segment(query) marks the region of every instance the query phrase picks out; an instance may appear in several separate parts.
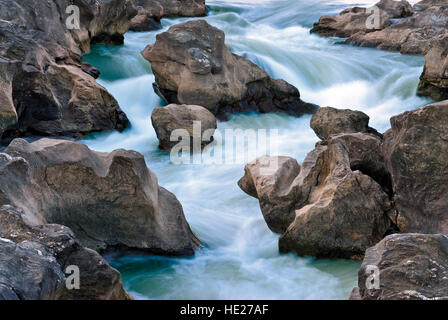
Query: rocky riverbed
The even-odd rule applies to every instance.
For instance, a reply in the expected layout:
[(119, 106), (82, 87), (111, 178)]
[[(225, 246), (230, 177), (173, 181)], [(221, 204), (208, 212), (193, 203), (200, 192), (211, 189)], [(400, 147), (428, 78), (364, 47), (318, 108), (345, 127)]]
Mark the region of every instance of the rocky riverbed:
[[(368, 29), (369, 10), (361, 7), (344, 9), (339, 16), (325, 16), (313, 25), (301, 17), (303, 26), (275, 14), (286, 10), (275, 3), (271, 20), (279, 29), (260, 23), (264, 4), (253, 11), (235, 6), (223, 11), (220, 1), (207, 8), (202, 0), (182, 1), (172, 0), (74, 1), (80, 12), (80, 29), (69, 30), (65, 24), (66, 9), (73, 1), (28, 2), (0, 0), (0, 31), (0, 135), (3, 145), (0, 155), (0, 299), (93, 299), (174, 298), (231, 298), (227, 287), (241, 286), (240, 298), (344, 298), (359, 299), (447, 299), (448, 220), (447, 157), (448, 153), (447, 46), (446, 1), (425, 0), (412, 5), (406, 1), (383, 0), (376, 4), (381, 22), (375, 30)], [(243, 160), (244, 165), (172, 165), (168, 152), (175, 146), (169, 137), (178, 129), (189, 134), (187, 145), (195, 145), (195, 123), (201, 122), (199, 152), (208, 153), (234, 141), (219, 139), (221, 129), (276, 128), (285, 129), (275, 143), (281, 147), (276, 154)], [(108, 76), (110, 69), (98, 67), (92, 57), (99, 52), (126, 52), (131, 46), (133, 60), (127, 60), (125, 68), (135, 67), (138, 78), (127, 80)], [(314, 36), (343, 37), (348, 44), (426, 56), (423, 59), (350, 46), (337, 46), (338, 41)], [(348, 52), (374, 61), (370, 67), (350, 73)], [(82, 285), (80, 290), (68, 290), (68, 268), (79, 267)], [(280, 39), (292, 31), (302, 36), (301, 50)], [(362, 261), (357, 286), (342, 270), (354, 270), (359, 264), (341, 260)], [(355, 99), (364, 81), (376, 95), (365, 100)], [(373, 266), (381, 279), (379, 287), (369, 287), (367, 279)], [(373, 84), (390, 81), (407, 85), (377, 89)], [(316, 57), (323, 54), (334, 62), (325, 69)], [(161, 20), (170, 17), (204, 16), (210, 14), (205, 19)], [(119, 253), (120, 259), (107, 262), (102, 254)], [(155, 263), (163, 267), (154, 273), (145, 270)], [(279, 39), (264, 38), (268, 30)], [(144, 266), (139, 270), (130, 253)], [(140, 139), (151, 141), (150, 150)], [(317, 295), (319, 285), (328, 289)], [(143, 88), (141, 98), (134, 88)], [(329, 12), (329, 8), (319, 8), (318, 12)]]

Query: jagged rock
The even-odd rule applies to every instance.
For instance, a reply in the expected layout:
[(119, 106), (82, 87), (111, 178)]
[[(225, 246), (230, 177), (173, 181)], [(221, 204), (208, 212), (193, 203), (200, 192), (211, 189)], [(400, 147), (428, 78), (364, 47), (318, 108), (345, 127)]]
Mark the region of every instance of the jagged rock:
[[(99, 300), (108, 299), (114, 300), (133, 299), (123, 288), (120, 275), (118, 271), (110, 267), (107, 263), (97, 252), (81, 247), (69, 228), (55, 224), (32, 227), (25, 224), (22, 218), (22, 212), (6, 204), (0, 210), (0, 300), (20, 300), (89, 299)], [(67, 276), (65, 272), (68, 265), (76, 265), (79, 269), (81, 278), (79, 290), (68, 290), (66, 286)]]
[(428, 96), (435, 100), (439, 101), (448, 99), (448, 36), (442, 40), (427, 53), (425, 57), (425, 67), (420, 79), (418, 90), (418, 95)]
[[(159, 108), (155, 108), (151, 117), (153, 126), (160, 142), (159, 148), (164, 151), (170, 151), (179, 141), (171, 141), (171, 136), (174, 130), (186, 130), (190, 138), (190, 146), (196, 141), (198, 141), (198, 145), (204, 147), (213, 141), (213, 134), (217, 126), (216, 118), (212, 113), (203, 107), (192, 105), (178, 105), (173, 104)], [(203, 139), (205, 131), (210, 139)], [(200, 129), (196, 132), (195, 128)]]
[(354, 111), (347, 109), (343, 110), (329, 107), (321, 108), (313, 115), (310, 124), (311, 127), (320, 139), (324, 140), (333, 135), (344, 133), (366, 132), (373, 131), (368, 126), (370, 118), (365, 113), (358, 111)]
[[(448, 239), (445, 235), (401, 234), (395, 234), (387, 237), (373, 247), (367, 250), (358, 277), (358, 287), (354, 289), (351, 299), (374, 300), (431, 300), (448, 299)], [(368, 283), (373, 285), (372, 276), (372, 271), (374, 267), (378, 268), (379, 273), (376, 280), (379, 284), (379, 289), (372, 286), (367, 287)]]
[(158, 185), (157, 178), (146, 166), (143, 156), (135, 151), (117, 150), (111, 153), (101, 153), (92, 151), (82, 144), (63, 140), (42, 139), (31, 143), (16, 138), (0, 155), (0, 196), (1, 204), (12, 204), (25, 212), (23, 220), (31, 225), (54, 223), (64, 225), (72, 229), (82, 245), (100, 251), (112, 248), (125, 248), (136, 249), (159, 254), (176, 255), (191, 255), (198, 246), (198, 242), (185, 219), (181, 205), (174, 195)]
[(348, 37), (345, 43), (361, 46), (374, 47), (385, 50), (397, 51), (408, 54), (425, 54), (442, 39), (447, 35), (448, 15), (448, 7), (446, 1), (423, 1), (415, 5), (415, 10), (411, 9), (409, 3), (402, 1), (383, 0), (376, 4), (380, 11), (379, 28), (367, 28), (366, 23), (373, 13), (366, 13), (366, 9), (357, 7), (345, 10), (341, 12), (340, 16), (324, 16), (315, 25), (312, 31), (320, 34), (324, 36), (329, 36)]
[(414, 111), (406, 112), (391, 119), (391, 128), (385, 135), (383, 145), (383, 151), (387, 167), (391, 175), (395, 203), (398, 215), (394, 220), (402, 232), (435, 233), (448, 234), (448, 186), (447, 182), (448, 172), (448, 129), (447, 125), (448, 117), (448, 99)]
[(245, 166), (245, 174), (238, 183), (241, 189), (251, 196), (259, 199), (261, 210), (266, 221), (270, 229), (274, 232), (281, 233), (285, 231), (294, 219), (294, 212), (293, 207), (295, 200), (291, 191), (291, 185), (300, 172), (300, 167), (296, 160), (288, 157), (272, 157), (264, 156), (250, 163)]
[(206, 15), (206, 9), (205, 0), (132, 0), (139, 13), (132, 20), (130, 30), (137, 31), (146, 31), (161, 29), (160, 19), (164, 17), (197, 17)]
[[(351, 133), (334, 136), (317, 144), (316, 149), (309, 153), (301, 167), (292, 158), (262, 158), (246, 166), (246, 174), (240, 181), (239, 186), (249, 194), (260, 199), (260, 206), (269, 226), (273, 231), (282, 233), (279, 243), (280, 252), (295, 252), (301, 255), (308, 255), (320, 258), (336, 258), (361, 259), (366, 249), (379, 241), (387, 234), (396, 230), (389, 217), (395, 214), (388, 195), (390, 191), (390, 182), (381, 153), (381, 140), (378, 136), (366, 133)], [(271, 171), (265, 169), (271, 167)]]
[[(65, 0), (37, 1), (0, 0), (0, 93), (2, 108), (0, 115), (0, 134), (7, 138), (6, 143), (13, 137), (32, 135), (63, 135), (78, 138), (87, 133), (114, 129), (121, 130), (129, 126), (129, 121), (119, 107), (117, 101), (102, 87), (96, 83), (94, 77), (98, 75), (91, 67), (81, 61), (82, 54), (90, 49), (90, 43), (104, 42), (110, 44), (123, 43), (123, 33), (127, 31), (131, 18), (137, 13), (129, 0), (94, 1), (80, 0), (75, 1)], [(66, 25), (66, 21), (69, 16), (65, 11), (68, 6), (74, 4), (80, 9), (80, 29), (69, 30)]]
[(156, 79), (155, 91), (168, 103), (200, 105), (207, 108), (220, 119), (227, 119), (232, 113), (254, 111), (263, 113), (274, 112), (281, 112), (296, 116), (316, 112), (317, 106), (303, 102), (297, 89), (283, 80), (272, 80), (268, 74), (251, 62), (242, 57), (232, 54), (225, 44), (225, 36), (222, 31), (213, 27), (203, 20), (198, 20), (179, 24), (172, 27), (166, 32), (159, 34), (154, 45), (147, 46), (142, 53), (143, 57), (150, 62)]

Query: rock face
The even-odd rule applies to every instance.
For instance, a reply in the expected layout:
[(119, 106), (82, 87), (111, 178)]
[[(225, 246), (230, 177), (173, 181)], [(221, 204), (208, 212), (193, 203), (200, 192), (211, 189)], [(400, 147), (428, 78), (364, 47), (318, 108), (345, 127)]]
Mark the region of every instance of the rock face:
[[(282, 233), (279, 243), (280, 252), (294, 252), (303, 256), (307, 255), (319, 258), (344, 258), (358, 260), (362, 258), (366, 249), (381, 240), (386, 235), (397, 230), (391, 219), (395, 214), (390, 198), (390, 179), (381, 152), (381, 139), (377, 135), (362, 132), (333, 135), (317, 144), (315, 149), (309, 153), (300, 167), (294, 159), (285, 157), (275, 158), (264, 157), (247, 165), (245, 175), (238, 184), (244, 191), (260, 200), (260, 206), (267, 223), (274, 232)], [(362, 129), (367, 127), (368, 121)]]
[[(22, 219), (23, 212), (9, 205), (0, 208), (0, 300), (51, 300), (60, 299), (121, 300), (131, 299), (131, 297), (123, 288), (119, 272), (109, 266), (97, 252), (81, 247), (69, 228), (60, 225), (50, 224), (33, 227), (26, 224)], [(80, 276), (80, 285), (79, 289), (70, 290), (66, 288), (67, 277), (70, 273), (65, 274), (68, 266), (78, 266)]]
[(428, 96), (435, 100), (439, 101), (448, 99), (448, 36), (430, 50), (425, 57), (425, 67), (420, 79), (418, 90), (418, 95)]
[(369, 17), (372, 17), (373, 12), (366, 14), (366, 10), (362, 8), (354, 8), (345, 10), (338, 16), (330, 16), (322, 17), (315, 25), (312, 32), (318, 33), (324, 36), (329, 36), (348, 37), (346, 43), (362, 46), (375, 47), (385, 50), (400, 51), (401, 53), (414, 54), (425, 54), (442, 39), (448, 34), (448, 6), (446, 1), (423, 1), (415, 5), (414, 10), (411, 9), (409, 3), (402, 1), (383, 0), (375, 5), (379, 8), (380, 17), (378, 28), (367, 28), (366, 23), (370, 22)]
[(63, 140), (42, 139), (32, 143), (16, 138), (0, 156), (1, 171), (0, 180), (0, 205), (12, 204), (24, 212), (23, 220), (30, 225), (38, 225), (52, 223), (64, 225), (72, 229), (82, 245), (100, 251), (112, 248), (125, 248), (142, 250), (153, 253), (171, 255), (191, 255), (198, 246), (198, 242), (192, 233), (185, 219), (181, 205), (174, 195), (158, 185), (156, 176), (147, 168), (142, 155), (132, 151), (118, 150), (111, 153), (100, 153), (91, 151), (84, 145)]
[[(80, 0), (74, 1), (64, 0), (36, 1), (0, 0), (0, 93), (0, 134), (7, 138), (11, 137), (32, 135), (71, 136), (77, 138), (87, 133), (114, 129), (122, 130), (129, 126), (129, 122), (116, 101), (106, 90), (94, 81), (99, 72), (81, 61), (82, 54), (89, 50), (90, 43), (104, 42), (108, 44), (118, 44), (123, 42), (123, 33), (127, 31), (131, 18), (137, 13), (129, 0), (94, 1)], [(71, 14), (66, 14), (66, 9), (74, 3), (80, 10), (80, 29), (69, 30), (65, 21), (72, 22)]]
[(372, 130), (368, 127), (369, 118), (364, 112), (357, 111), (337, 109), (329, 107), (321, 108), (312, 116), (310, 125), (318, 137), (323, 140), (328, 138), (333, 135), (345, 133), (368, 132)]
[(197, 17), (206, 15), (206, 9), (205, 0), (132, 0), (139, 13), (132, 20), (130, 30), (137, 31), (146, 31), (161, 29), (160, 19), (164, 17)]
[[(204, 147), (213, 141), (213, 134), (217, 126), (216, 118), (212, 113), (203, 107), (191, 105), (178, 105), (173, 104), (159, 108), (155, 108), (151, 117), (153, 126), (160, 142), (159, 148), (164, 151), (170, 151), (179, 141), (171, 141), (171, 136), (174, 130), (186, 130), (186, 132), (190, 138), (190, 145), (193, 145), (197, 141), (199, 146)], [(204, 133), (208, 136), (207, 139), (201, 139), (204, 137)]]
[[(373, 247), (368, 249), (359, 273), (358, 288), (354, 289), (351, 299), (375, 300), (415, 300), (448, 299), (448, 238), (443, 235), (403, 234), (395, 234), (387, 237)], [(372, 267), (379, 268), (379, 289), (369, 286)]]
[(442, 101), (411, 112), (406, 112), (391, 119), (392, 128), (385, 134), (383, 149), (388, 170), (391, 174), (395, 201), (398, 214), (396, 218), (396, 223), (402, 232), (435, 233), (448, 234), (448, 187), (446, 180), (448, 173), (447, 163), (448, 159), (448, 129), (446, 125), (448, 118), (448, 101)]
[(156, 79), (155, 90), (167, 103), (198, 105), (205, 107), (220, 119), (227, 119), (232, 113), (254, 111), (263, 113), (274, 112), (281, 112), (296, 116), (316, 112), (317, 106), (305, 103), (300, 98), (300, 93), (296, 88), (284, 81), (271, 79), (268, 74), (251, 62), (242, 57), (232, 54), (225, 44), (225, 36), (222, 31), (211, 26), (206, 21), (198, 20), (175, 25), (166, 32), (158, 34), (156, 44), (147, 46), (141, 54), (150, 62)]

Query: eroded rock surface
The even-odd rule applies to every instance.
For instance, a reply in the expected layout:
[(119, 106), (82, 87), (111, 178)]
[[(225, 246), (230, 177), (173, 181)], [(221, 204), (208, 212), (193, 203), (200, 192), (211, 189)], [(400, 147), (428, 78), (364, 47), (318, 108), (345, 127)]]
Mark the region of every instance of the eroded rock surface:
[(442, 233), (448, 235), (448, 186), (447, 182), (448, 172), (447, 164), (448, 158), (448, 101), (442, 101), (417, 110), (403, 113), (391, 119), (392, 128), (385, 134), (383, 149), (387, 167), (391, 175), (397, 212), (396, 223), (402, 232), (435, 233)]
[[(48, 224), (31, 227), (22, 220), (23, 212), (9, 205), (0, 207), (0, 300), (54, 300), (58, 299), (77, 300), (126, 300), (132, 298), (123, 288), (119, 272), (112, 268), (108, 264), (97, 252), (82, 247), (77, 240), (70, 229), (62, 225)], [(71, 272), (65, 273), (68, 266), (78, 266), (80, 274), (80, 288), (75, 290), (68, 290), (66, 285), (67, 277)]]
[(142, 53), (143, 57), (150, 62), (156, 79), (155, 90), (167, 103), (198, 105), (205, 107), (220, 119), (226, 119), (233, 113), (254, 111), (263, 113), (274, 112), (281, 112), (296, 116), (313, 113), (317, 110), (317, 106), (303, 102), (300, 98), (300, 93), (295, 87), (282, 80), (271, 79), (267, 73), (245, 58), (232, 54), (225, 44), (225, 36), (222, 31), (210, 25), (205, 20), (198, 20), (179, 24), (172, 27), (167, 31), (158, 35), (155, 44), (147, 46)]
[[(82, 137), (85, 133), (117, 129), (122, 130), (129, 126), (129, 122), (116, 101), (106, 90), (94, 81), (99, 72), (80, 60), (82, 56), (89, 49), (91, 43), (103, 42), (109, 44), (119, 44), (123, 42), (123, 34), (128, 30), (131, 18), (137, 13), (130, 1), (113, 0), (109, 1), (67, 0), (35, 1), (0, 0), (0, 88), (0, 134), (7, 138), (30, 135)], [(80, 10), (80, 29), (68, 29), (66, 22), (70, 16), (65, 10), (71, 5), (76, 5)]]
[(138, 12), (138, 13), (132, 20), (130, 30), (137, 31), (146, 31), (161, 29), (161, 18), (168, 17), (197, 17), (206, 15), (206, 9), (205, 0), (132, 0)]
[(425, 67), (420, 79), (418, 90), (418, 95), (428, 96), (437, 101), (440, 101), (448, 99), (448, 36), (447, 36), (430, 50), (425, 57)]
[(11, 204), (24, 211), (23, 221), (31, 225), (54, 223), (63, 225), (72, 229), (82, 245), (100, 251), (111, 248), (121, 248), (136, 249), (158, 254), (173, 255), (191, 255), (198, 246), (198, 241), (192, 233), (184, 216), (182, 206), (174, 195), (158, 185), (157, 178), (146, 166), (143, 156), (135, 151), (117, 150), (111, 153), (102, 153), (91, 151), (84, 145), (64, 140), (42, 139), (32, 143), (16, 138), (0, 156), (0, 196), (1, 204)]
[(339, 16), (324, 16), (315, 25), (312, 32), (318, 33), (324, 36), (348, 37), (346, 43), (362, 46), (375, 47), (385, 50), (390, 50), (410, 54), (425, 54), (442, 39), (448, 35), (448, 4), (444, 1), (425, 1), (415, 4), (413, 10), (407, 1), (401, 1), (383, 0), (375, 5), (379, 10), (379, 24), (375, 27), (370, 20), (374, 12), (359, 7), (343, 10)]
[[(358, 287), (354, 289), (350, 298), (356, 300), (429, 300), (448, 299), (448, 239), (445, 235), (437, 234), (396, 234), (386, 237), (374, 247), (367, 249), (363, 263), (359, 272)], [(379, 271), (376, 280), (380, 288), (374, 288), (372, 279), (374, 267)]]
[(239, 182), (240, 187), (250, 195), (259, 199), (262, 212), (271, 230), (282, 234), (279, 243), (280, 252), (295, 252), (300, 255), (306, 255), (322, 258), (344, 258), (358, 260), (362, 258), (366, 249), (380, 241), (385, 235), (397, 231), (391, 219), (395, 214), (390, 198), (391, 189), (389, 176), (386, 170), (381, 152), (381, 138), (373, 134), (362, 132), (333, 135), (316, 145), (315, 149), (309, 153), (300, 167), (294, 159), (286, 157), (263, 157), (247, 165), (245, 175)]

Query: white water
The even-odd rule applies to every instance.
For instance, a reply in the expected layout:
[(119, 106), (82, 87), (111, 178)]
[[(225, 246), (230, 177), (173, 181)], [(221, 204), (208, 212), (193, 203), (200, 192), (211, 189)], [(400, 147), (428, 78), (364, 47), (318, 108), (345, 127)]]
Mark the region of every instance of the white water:
[[(187, 219), (204, 246), (194, 257), (184, 259), (143, 256), (118, 258), (113, 263), (122, 273), (125, 286), (136, 298), (167, 299), (346, 299), (357, 281), (358, 263), (347, 261), (321, 261), (278, 253), (278, 236), (269, 231), (263, 219), (256, 200), (249, 197), (238, 188), (237, 182), (243, 174), (244, 165), (189, 165), (177, 166), (170, 163), (169, 155), (157, 150), (158, 142), (150, 121), (152, 109), (162, 104), (150, 86), (154, 80), (149, 64), (138, 54), (146, 45), (154, 42), (158, 32), (128, 33), (123, 47), (95, 46), (86, 59), (102, 71), (100, 81), (117, 99), (131, 121), (133, 127), (123, 133), (94, 134), (84, 141), (91, 148), (100, 151), (110, 151), (117, 148), (134, 149), (144, 154), (149, 167), (158, 175), (160, 184), (176, 194), (183, 206)], [(370, 49), (340, 45), (338, 39), (326, 39), (309, 34), (310, 26), (322, 15), (336, 13), (349, 6), (375, 3), (371, 1), (360, 2), (323, 0), (227, 1), (208, 1), (211, 11), (206, 21), (226, 32), (226, 42), (233, 52), (249, 58), (276, 78), (283, 78), (299, 88), (304, 100), (324, 106), (345, 107), (365, 111), (371, 118), (371, 126), (383, 132), (389, 127), (389, 119), (392, 115), (427, 104), (428, 100), (416, 97), (415, 93), (424, 58), (403, 55)], [(280, 136), (275, 142), (281, 155), (288, 155), (302, 161), (318, 139), (309, 127), (310, 117), (295, 118), (276, 114), (260, 115), (234, 115), (229, 122), (219, 122), (219, 131), (228, 128), (251, 128), (280, 129)], [(167, 19), (163, 21), (164, 29), (187, 19)]]

